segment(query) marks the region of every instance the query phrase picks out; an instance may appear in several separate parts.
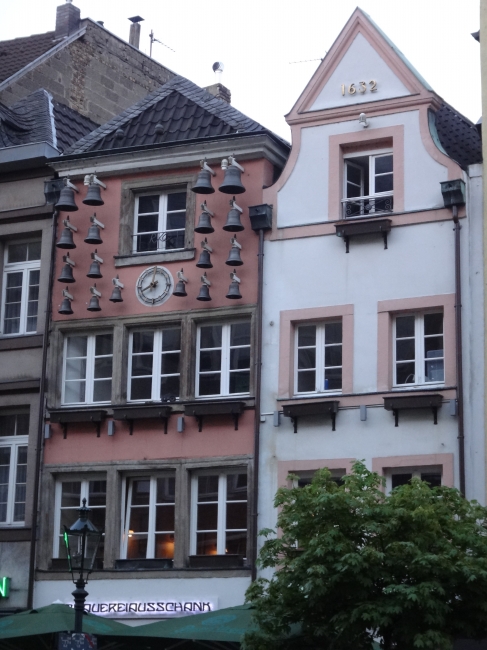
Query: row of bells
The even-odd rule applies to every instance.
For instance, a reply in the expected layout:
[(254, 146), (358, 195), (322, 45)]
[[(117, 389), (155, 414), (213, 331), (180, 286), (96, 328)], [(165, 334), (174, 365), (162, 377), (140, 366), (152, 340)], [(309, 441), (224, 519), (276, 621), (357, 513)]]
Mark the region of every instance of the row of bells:
[[(59, 199), (55, 206), (59, 210), (69, 212), (73, 212), (79, 209), (75, 202), (74, 191), (71, 187), (64, 186), (61, 190)], [(100, 186), (92, 182), (88, 187), (88, 191), (86, 196), (82, 203), (91, 206), (101, 206), (105, 204), (101, 197)]]
[[(228, 293), (224, 296), (228, 299), (241, 299), (242, 297), (240, 290), (239, 283), (235, 281), (232, 281), (229, 287)], [(210, 295), (209, 286), (203, 283), (200, 288), (199, 295), (195, 298), (200, 301), (211, 301), (212, 299)], [(183, 281), (179, 281), (176, 285), (172, 295), (179, 297), (186, 297), (187, 295), (185, 284)]]
[[(63, 249), (75, 249), (76, 245), (73, 239), (73, 231), (66, 227), (62, 232), (58, 242), (56, 243), (56, 247)], [(96, 224), (92, 224), (89, 228), (87, 237), (84, 240), (85, 243), (96, 245), (102, 244), (103, 242), (100, 235), (100, 228)]]
[[(66, 263), (63, 267), (60, 276), (56, 279), (60, 282), (65, 283), (73, 283), (76, 281), (73, 275), (73, 268), (70, 264)], [(88, 278), (93, 278), (98, 279), (103, 277), (101, 273), (100, 264), (97, 260), (93, 260), (90, 265), (87, 275)]]
[[(227, 194), (240, 194), (246, 191), (246, 190), (241, 181), (241, 171), (235, 165), (230, 165), (225, 169), (224, 179), (222, 185), (218, 188), (220, 192)], [(203, 168), (199, 173), (195, 185), (190, 189), (197, 194), (211, 194), (215, 192), (211, 182), (211, 172)]]
[[(71, 306), (71, 302), (69, 298), (65, 297), (58, 311), (59, 314), (66, 315), (70, 315), (74, 313)], [(97, 312), (102, 311), (99, 302), (99, 298), (95, 295), (93, 295), (90, 300), (88, 305), (87, 310), (91, 312)], [(109, 300), (114, 303), (119, 303), (123, 301), (121, 290), (119, 286), (114, 286), (112, 293)]]
[[(226, 222), (222, 229), (228, 232), (239, 232), (245, 230), (240, 220), (240, 211), (233, 207), (228, 213)], [(215, 230), (211, 222), (211, 215), (207, 212), (204, 209), (199, 218), (197, 226), (194, 229), (195, 232), (203, 234), (209, 234), (215, 232)]]
[[(232, 247), (230, 250), (228, 259), (226, 260), (225, 264), (229, 266), (242, 266), (243, 262), (240, 256), (240, 249), (236, 247)], [(203, 249), (200, 254), (199, 260), (196, 264), (196, 267), (203, 268), (213, 268), (213, 265), (211, 261), (211, 256), (210, 252), (205, 249)], [(96, 277), (94, 276), (87, 276), (90, 277)]]

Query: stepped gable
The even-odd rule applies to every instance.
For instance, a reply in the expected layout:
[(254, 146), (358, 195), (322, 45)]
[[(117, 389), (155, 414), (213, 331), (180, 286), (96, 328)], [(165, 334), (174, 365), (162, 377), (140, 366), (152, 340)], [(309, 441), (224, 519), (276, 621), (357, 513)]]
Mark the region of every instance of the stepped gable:
[(250, 133), (266, 133), (283, 142), (284, 140), (222, 100), (217, 98), (190, 81), (180, 76), (176, 76), (158, 89), (72, 146), (66, 153), (77, 154), (93, 151), (106, 151), (131, 147), (210, 138), (243, 132)]
[(0, 83), (6, 80), (55, 46), (56, 43), (54, 30), (46, 33), (17, 38), (0, 42)]

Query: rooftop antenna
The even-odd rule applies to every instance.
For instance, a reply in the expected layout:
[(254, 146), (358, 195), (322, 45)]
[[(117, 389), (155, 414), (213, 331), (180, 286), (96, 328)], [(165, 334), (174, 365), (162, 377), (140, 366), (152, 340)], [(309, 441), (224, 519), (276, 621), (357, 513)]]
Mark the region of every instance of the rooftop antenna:
[(159, 40), (160, 39), (155, 38), (153, 30), (151, 28), (151, 31), (149, 35), (150, 41), (150, 57), (152, 57), (152, 46), (154, 42), (160, 43), (161, 44), (168, 49), (174, 52), (176, 51), (170, 47)]
[(221, 83), (221, 79), (222, 73), (224, 69), (224, 64), (221, 62), (219, 62), (218, 61), (213, 64), (212, 68), (216, 76), (217, 83)]

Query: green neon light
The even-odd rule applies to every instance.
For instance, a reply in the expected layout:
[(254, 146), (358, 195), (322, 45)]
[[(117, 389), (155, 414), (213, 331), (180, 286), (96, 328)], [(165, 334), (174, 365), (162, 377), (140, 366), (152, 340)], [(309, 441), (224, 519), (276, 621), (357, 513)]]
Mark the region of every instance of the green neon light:
[(4, 577), (0, 578), (0, 597), (6, 598), (9, 596), (10, 586), (10, 578), (8, 577)]

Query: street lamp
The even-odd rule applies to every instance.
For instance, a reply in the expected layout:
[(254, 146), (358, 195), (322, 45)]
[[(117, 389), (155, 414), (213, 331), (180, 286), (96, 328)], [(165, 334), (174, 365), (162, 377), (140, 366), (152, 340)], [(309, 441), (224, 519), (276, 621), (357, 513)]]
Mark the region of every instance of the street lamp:
[(86, 507), (86, 499), (82, 499), (82, 507), (78, 508), (79, 518), (70, 528), (64, 526), (64, 540), (66, 547), (69, 570), (76, 588), (72, 593), (75, 603), (75, 633), (81, 633), (85, 599), (88, 594), (84, 588), (88, 581), (88, 576), (93, 570), (99, 545), (103, 535), (103, 531), (98, 530), (88, 518), (91, 509)]

